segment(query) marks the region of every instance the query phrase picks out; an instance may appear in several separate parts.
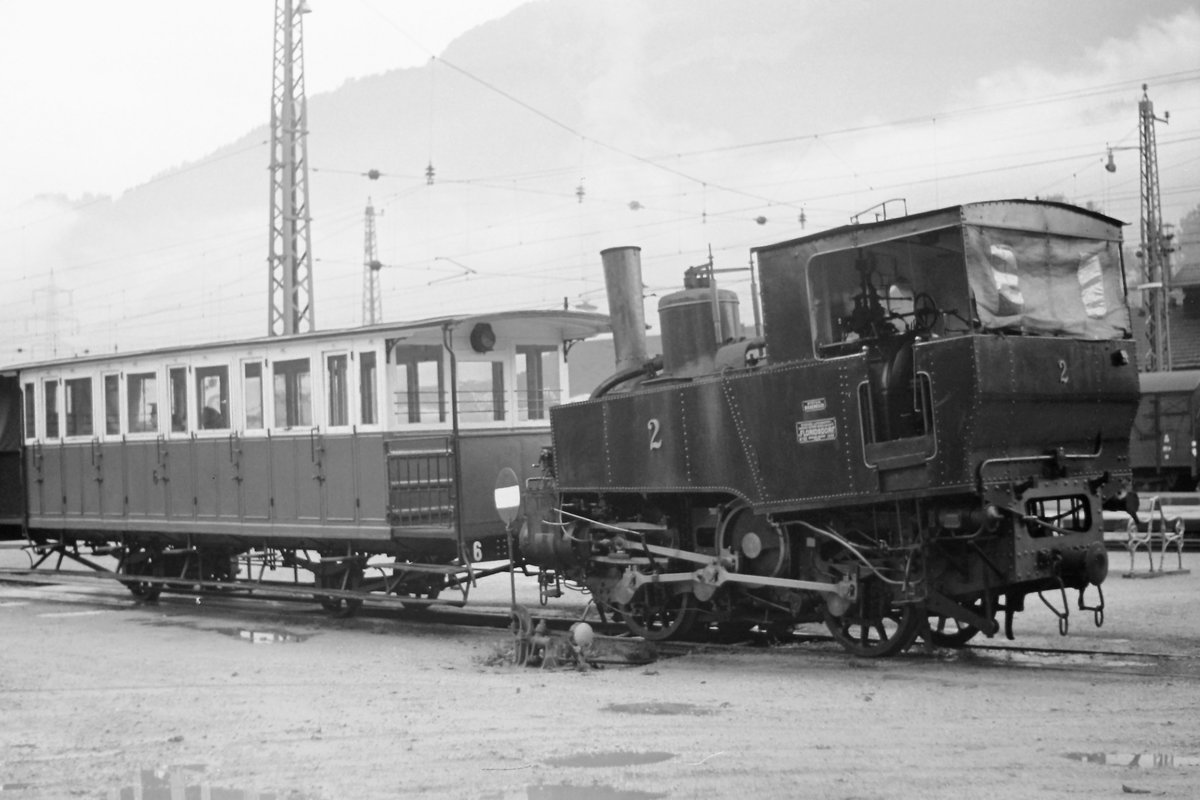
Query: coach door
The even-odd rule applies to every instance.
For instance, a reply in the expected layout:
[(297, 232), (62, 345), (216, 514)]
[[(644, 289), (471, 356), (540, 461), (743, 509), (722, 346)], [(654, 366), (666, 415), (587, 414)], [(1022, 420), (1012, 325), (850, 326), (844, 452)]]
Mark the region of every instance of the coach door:
[[(17, 377), (0, 376), (0, 538), (5, 538), (5, 534), (13, 534), (24, 522), (25, 507), (22, 486), (21, 444), (22, 440), (22, 398)], [(26, 425), (31, 428), (32, 422), (31, 416)]]

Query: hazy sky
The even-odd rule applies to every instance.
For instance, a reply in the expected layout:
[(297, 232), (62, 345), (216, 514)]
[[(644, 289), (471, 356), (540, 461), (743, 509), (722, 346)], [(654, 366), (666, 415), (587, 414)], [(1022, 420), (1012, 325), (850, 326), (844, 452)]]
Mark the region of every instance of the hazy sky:
[[(1172, 223), (1200, 203), (1200, 0), (688, 0), (535, 0), (567, 11), (552, 15), (531, 8), (501, 36), (461, 44), (450, 56), (479, 73), (469, 78), (442, 60), (436, 69), (408, 70), (372, 84), (389, 92), (366, 142), (354, 113), (310, 120), (316, 294), (321, 328), (356, 325), (361, 316), (363, 195), (376, 193), (386, 318), (602, 301), (597, 252), (613, 245), (642, 245), (648, 285), (661, 294), (711, 251), (723, 265), (745, 265), (750, 248), (838, 225), (878, 201), (903, 196), (913, 212), (973, 200), (1058, 195), (1127, 220), (1126, 241), (1138, 241), (1137, 103), (1145, 80), (1159, 112), (1170, 111), (1171, 123), (1157, 127), (1164, 219)], [(211, 0), (187, 5), (169, 0), (0, 0), (0, 366), (43, 345), (55, 320), (70, 320), (71, 347), (126, 348), (263, 333), (268, 198), (265, 144), (241, 142), (242, 156), (206, 158), (269, 123), (275, 0)], [(351, 79), (425, 64), (464, 32), (516, 10), (525, 0), (311, 0), (304, 26), (306, 93), (330, 99), (326, 110), (354, 108), (328, 94)], [(28, 203), (36, 195), (84, 196), (90, 192), (118, 198), (71, 212), (58, 202)], [(397, 174), (368, 188), (360, 172), (374, 166)], [(421, 176), (427, 159), (437, 160), (439, 182), (430, 190)], [(129, 226), (147, 203), (176, 220), (145, 213), (145, 227)], [(1107, 146), (1116, 146), (1117, 172), (1103, 169)], [(65, 301), (49, 309), (51, 274)], [(565, 75), (545, 79), (549, 63), (563, 63)], [(436, 88), (437, 104), (424, 101), (426, 84)], [(575, 186), (586, 184), (586, 203), (576, 202)], [(184, 164), (183, 174), (149, 181)]]
[[(38, 193), (120, 193), (159, 172), (206, 155), (269, 119), (274, 28), (274, 0), (208, 0), (187, 3), (171, 0), (0, 0), (0, 213)], [(308, 95), (333, 90), (347, 79), (424, 63), (458, 35), (521, 4), (521, 0), (307, 0), (313, 14), (305, 18), (305, 76)]]

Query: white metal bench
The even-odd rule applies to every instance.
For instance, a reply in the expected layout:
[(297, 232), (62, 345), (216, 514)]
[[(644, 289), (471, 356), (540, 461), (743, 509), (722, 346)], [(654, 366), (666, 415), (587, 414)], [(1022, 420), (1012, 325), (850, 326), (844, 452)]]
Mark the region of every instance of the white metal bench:
[(1125, 547), (1129, 551), (1131, 560), (1130, 574), (1134, 574), (1136, 551), (1144, 546), (1148, 557), (1150, 574), (1155, 572), (1153, 561), (1153, 549), (1156, 543), (1161, 543), (1159, 567), (1157, 572), (1163, 572), (1166, 552), (1171, 545), (1176, 548), (1178, 560), (1178, 569), (1182, 571), (1182, 551), (1185, 527), (1182, 519), (1178, 517), (1168, 519), (1158, 496), (1152, 496), (1146, 502), (1145, 517), (1147, 521), (1143, 530), (1139, 516), (1138, 521), (1131, 517), (1127, 522)]

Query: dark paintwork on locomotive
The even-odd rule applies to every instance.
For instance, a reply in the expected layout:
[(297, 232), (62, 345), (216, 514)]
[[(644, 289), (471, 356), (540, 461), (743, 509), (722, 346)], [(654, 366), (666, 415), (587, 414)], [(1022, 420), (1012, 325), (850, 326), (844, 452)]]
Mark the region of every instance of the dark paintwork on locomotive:
[[(801, 361), (660, 386), (552, 409), (560, 491), (718, 492), (741, 496), (762, 512), (819, 507), (834, 501), (861, 502), (885, 493), (910, 496), (973, 490), (979, 462), (1000, 450), (1015, 456), (1041, 454), (1048, 440), (1074, 452), (1094, 452), (1098, 441), (1104, 446), (1090, 473), (1129, 471), (1124, 453), (1137, 378), (1133, 366), (1113, 367), (1113, 355), (1129, 347), (1118, 342), (962, 337), (919, 343), (915, 348), (914, 367), (930, 376), (935, 429), (941, 434), (865, 444), (856, 388), (869, 378), (866, 353), (825, 361)], [(1069, 383), (1060, 382), (1059, 359), (1070, 363)], [(814, 440), (801, 442), (796, 430), (806, 422)], [(984, 475), (990, 483), (1010, 478), (1002, 469)], [(653, 418), (660, 426), (656, 436), (646, 425)], [(1128, 377), (1113, 384), (1113, 373)]]
[[(816, 357), (808, 310), (811, 306), (805, 267), (815, 255), (974, 224), (1037, 231), (1064, 227), (1092, 238), (1120, 241), (1120, 223), (1101, 215), (1055, 205), (1008, 202), (979, 204), (917, 215), (886, 224), (850, 227), (757, 250), (761, 274), (765, 330), (771, 366), (728, 371), (695, 379), (659, 378), (630, 391), (552, 410), (558, 488), (564, 492), (712, 492), (742, 497), (763, 513), (878, 500), (881, 495), (900, 498), (975, 490), (980, 462), (998, 453), (1015, 458), (1044, 453), (1048, 443), (1073, 453), (1101, 452), (1087, 463), (1087, 475), (1128, 474), (1127, 442), (1139, 385), (1130, 342), (1092, 341), (1062, 337), (950, 335), (913, 343), (913, 369), (928, 378), (933, 416), (928, 434), (869, 443), (858, 398), (859, 386), (869, 382), (873, 356), (865, 352), (821, 360)], [(1003, 482), (1013, 477), (1003, 469), (986, 471), (985, 483)]]

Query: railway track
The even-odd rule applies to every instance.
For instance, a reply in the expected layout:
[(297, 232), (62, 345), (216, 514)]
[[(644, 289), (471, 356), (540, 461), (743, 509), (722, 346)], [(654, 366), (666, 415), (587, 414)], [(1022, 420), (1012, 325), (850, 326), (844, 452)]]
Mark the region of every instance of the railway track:
[[(168, 587), (158, 600), (150, 604), (129, 596), (113, 576), (76, 572), (50, 573), (42, 570), (0, 569), (0, 603), (23, 600), (89, 606), (76, 613), (90, 613), (96, 608), (158, 608), (171, 615), (220, 611), (239, 619), (245, 632), (285, 641), (287, 625), (332, 626), (362, 625), (364, 629), (401, 621), (407, 625), (507, 629), (511, 621), (509, 601), (493, 599), (473, 603), (414, 601), (382, 597), (367, 598), (354, 620), (335, 619), (312, 604), (317, 588), (262, 584), (251, 587), (209, 587), (190, 580), (187, 587)], [(987, 642), (971, 644), (957, 650), (927, 647), (919, 640), (908, 652), (893, 659), (873, 660), (851, 659), (860, 668), (878, 668), (929, 661), (962, 664), (977, 668), (1045, 670), (1129, 675), (1135, 677), (1174, 677), (1200, 682), (1200, 658), (1186, 653), (1112, 649), (1059, 648)], [(769, 651), (773, 657), (844, 664), (848, 656), (831, 635), (802, 626), (786, 637), (770, 639), (754, 634), (737, 641), (702, 640), (659, 642), (653, 648), (659, 658), (724, 654), (730, 655)], [(544, 620), (552, 631), (564, 632), (588, 610), (578, 603), (567, 607), (531, 607), (533, 617)], [(630, 639), (623, 625), (598, 621), (593, 613), (585, 618), (605, 638)], [(55, 586), (53, 594), (32, 591), (32, 587)]]

